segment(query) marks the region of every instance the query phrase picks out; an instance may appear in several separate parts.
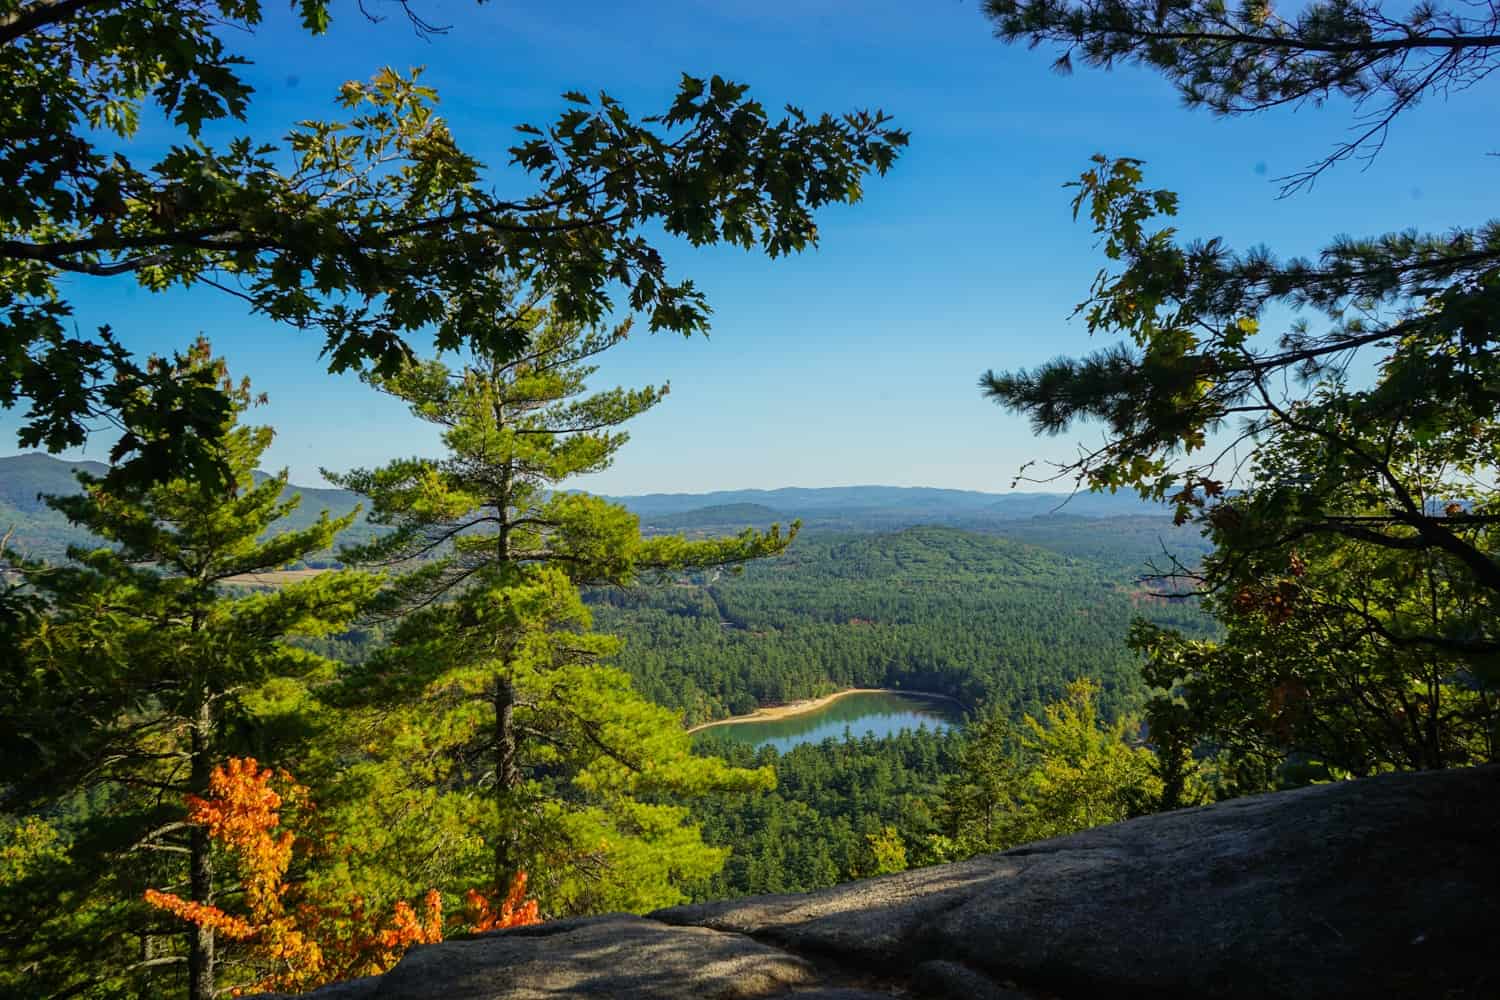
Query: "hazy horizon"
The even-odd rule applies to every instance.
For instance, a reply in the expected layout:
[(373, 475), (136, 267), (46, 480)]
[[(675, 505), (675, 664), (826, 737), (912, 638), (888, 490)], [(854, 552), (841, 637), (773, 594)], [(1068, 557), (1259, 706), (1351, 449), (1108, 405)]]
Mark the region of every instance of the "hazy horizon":
[[(786, 483), (772, 486), (758, 485), (721, 486), (686, 490), (648, 490), (630, 493), (603, 491), (591, 489), (586, 492), (615, 497), (684, 497), (753, 492), (770, 493), (797, 490), (852, 490), (863, 489), (932, 490), (992, 496), (1069, 496), (1073, 491), (1039, 488), (1024, 488), (996, 490), (974, 490), (927, 483), (909, 484), (889, 482), (818, 483)], [(88, 462), (108, 465), (104, 459), (67, 453), (54, 455), (36, 449), (0, 454), (0, 462), (21, 457), (37, 456), (67, 463)], [(321, 481), (316, 483), (300, 480), (289, 470), (289, 484), (298, 488), (328, 490), (337, 489)], [(262, 470), (269, 472), (279, 471), (280, 465)]]

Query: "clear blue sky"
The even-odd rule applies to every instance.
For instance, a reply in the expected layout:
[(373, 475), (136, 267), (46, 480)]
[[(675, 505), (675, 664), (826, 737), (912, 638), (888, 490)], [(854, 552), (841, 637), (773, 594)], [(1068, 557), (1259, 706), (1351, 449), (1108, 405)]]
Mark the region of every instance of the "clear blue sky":
[[(641, 334), (604, 361), (601, 383), (672, 382), (670, 398), (638, 422), (615, 467), (582, 485), (610, 493), (875, 483), (1004, 491), (1021, 461), (1071, 453), (1074, 440), (1036, 440), (1022, 422), (981, 399), (974, 385), (983, 369), (1028, 366), (1091, 346), (1082, 326), (1067, 319), (1101, 262), (1086, 226), (1072, 224), (1064, 184), (1097, 152), (1146, 158), (1149, 182), (1182, 193), (1181, 231), (1300, 253), (1314, 251), (1335, 233), (1367, 234), (1408, 227), (1441, 230), (1480, 219), (1494, 189), (1493, 135), (1461, 124), (1494, 120), (1496, 89), (1482, 87), (1403, 117), (1375, 165), (1343, 164), (1309, 193), (1278, 201), (1274, 178), (1321, 157), (1352, 122), (1347, 104), (1226, 121), (1183, 109), (1171, 88), (1153, 74), (1130, 69), (1054, 74), (1049, 53), (997, 43), (973, 0), (596, 3), (417, 1), (430, 20), (454, 25), (451, 33), (425, 42), (412, 34), (395, 5), (370, 4), (390, 17), (374, 26), (343, 4), (328, 36), (308, 37), (275, 0), (262, 30), (229, 42), (252, 58), (253, 119), (238, 131), (275, 139), (296, 119), (335, 116), (330, 99), (344, 79), (365, 78), (382, 65), (423, 66), (461, 143), (486, 160), (502, 189), (518, 184), (506, 154), (515, 123), (548, 121), (560, 111), (562, 90), (609, 91), (640, 116), (664, 109), (682, 72), (740, 79), (771, 108), (790, 102), (816, 112), (879, 106), (913, 134), (911, 146), (888, 177), (870, 181), (864, 203), (824, 213), (818, 251), (774, 262), (736, 250), (671, 247), (670, 263), (705, 289), (716, 312), (710, 339)], [(76, 284), (79, 326), (109, 322), (139, 352), (179, 348), (201, 331), (272, 400), (256, 417), (279, 428), (269, 465), (290, 467), (294, 481), (317, 484), (319, 465), (340, 469), (431, 451), (434, 438), (399, 407), (319, 365), (317, 338), (246, 315), (240, 303), (208, 291), (155, 295), (120, 280)], [(148, 128), (133, 155), (144, 157), (169, 136)], [(108, 443), (101, 437), (83, 453), (102, 459)], [(12, 432), (16, 417), (0, 414), (0, 431)]]

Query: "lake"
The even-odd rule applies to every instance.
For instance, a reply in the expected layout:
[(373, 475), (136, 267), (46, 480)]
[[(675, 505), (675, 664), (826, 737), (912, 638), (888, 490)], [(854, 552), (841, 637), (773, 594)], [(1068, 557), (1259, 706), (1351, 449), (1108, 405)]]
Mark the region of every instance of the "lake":
[(810, 711), (785, 718), (712, 726), (699, 731), (757, 746), (771, 745), (782, 753), (802, 743), (816, 743), (828, 738), (842, 738), (846, 730), (855, 738), (870, 733), (882, 737), (924, 726), (930, 730), (948, 730), (962, 723), (962, 711), (955, 702), (939, 698), (881, 692), (855, 692), (841, 697)]

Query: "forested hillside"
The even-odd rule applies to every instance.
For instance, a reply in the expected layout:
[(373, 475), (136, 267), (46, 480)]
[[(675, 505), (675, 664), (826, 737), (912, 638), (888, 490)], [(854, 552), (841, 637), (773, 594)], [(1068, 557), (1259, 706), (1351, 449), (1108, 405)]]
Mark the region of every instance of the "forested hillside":
[[(942, 527), (922, 527), (889, 534), (800, 537), (783, 556), (748, 567), (743, 574), (716, 573), (628, 591), (601, 589), (590, 592), (598, 626), (627, 640), (619, 659), (648, 698), (684, 710), (692, 723), (849, 687), (895, 687), (942, 692), (972, 705), (994, 701), (1012, 715), (1036, 711), (1074, 677), (1089, 676), (1102, 681), (1104, 709), (1111, 715), (1136, 705), (1143, 691), (1135, 658), (1120, 641), (1137, 614), (1200, 633), (1205, 621), (1191, 604), (1145, 599), (1140, 586), (1118, 568), (1130, 557), (1121, 553), (1101, 562), (1015, 541)], [(1084, 551), (1103, 546), (1101, 540), (1072, 539)], [(1070, 537), (1061, 527), (1050, 534)]]
[[(1191, 605), (1150, 598), (1139, 578), (1153, 559), (1164, 564), (1167, 551), (1189, 562), (1201, 555), (1202, 541), (1194, 529), (1174, 529), (1162, 515), (1088, 517), (1072, 513), (1015, 517), (996, 514), (1060, 506), (1061, 496), (1004, 498), (961, 491), (863, 487), (820, 490), (786, 490), (624, 499), (641, 510), (643, 531), (710, 537), (805, 515), (808, 525), (784, 556), (733, 572), (692, 573), (651, 586), (590, 591), (598, 626), (627, 640), (619, 661), (648, 698), (684, 710), (690, 725), (847, 687), (899, 687), (943, 692), (972, 705), (996, 699), (1013, 715), (1036, 710), (1076, 676), (1094, 676), (1103, 682), (1103, 704), (1110, 715), (1137, 705), (1143, 690), (1135, 657), (1120, 642), (1135, 615), (1198, 633), (1204, 621)], [(89, 535), (37, 499), (39, 493), (76, 494), (75, 467), (98, 475), (107, 468), (97, 463), (73, 464), (37, 454), (0, 459), (0, 531), (14, 529), (13, 547), (53, 560)], [(361, 501), (347, 490), (293, 487), (303, 502), (276, 530), (305, 529), (323, 509), (346, 513)], [(380, 644), (380, 630), (364, 628), (312, 644), (345, 661), (360, 661)], [(741, 500), (662, 512), (665, 508), (741, 495), (771, 498), (791, 509)], [(346, 544), (368, 540), (377, 528), (360, 519), (342, 536)], [(926, 518), (939, 523), (881, 532), (887, 521)], [(1061, 507), (1072, 512), (1083, 497)]]
[(13, 547), (38, 557), (53, 559), (60, 557), (69, 545), (88, 539), (87, 534), (68, 524), (65, 517), (46, 506), (40, 497), (49, 494), (70, 494), (78, 492), (78, 485), (72, 470), (79, 469), (97, 475), (107, 472), (107, 466), (95, 462), (66, 463), (41, 453), (0, 458), (0, 535), (10, 532)]
[(956, 770), (961, 736), (922, 730), (884, 739), (866, 738), (801, 745), (784, 754), (703, 734), (700, 747), (739, 766), (773, 766), (778, 779), (775, 790), (756, 796), (709, 796), (694, 805), (694, 819), (702, 824), (706, 840), (735, 847), (724, 868), (695, 890), (700, 899), (749, 894), (806, 891), (873, 874), (892, 859), (877, 857), (875, 844), (899, 845), (904, 866), (934, 862), (932, 839), (941, 829), (937, 813), (941, 780)]

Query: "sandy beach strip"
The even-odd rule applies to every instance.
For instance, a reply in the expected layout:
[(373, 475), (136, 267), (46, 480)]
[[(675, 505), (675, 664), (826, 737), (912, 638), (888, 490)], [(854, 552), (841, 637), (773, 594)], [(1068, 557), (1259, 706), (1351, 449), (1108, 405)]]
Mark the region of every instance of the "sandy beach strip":
[(776, 706), (767, 706), (750, 713), (699, 724), (688, 729), (687, 733), (694, 733), (711, 727), (778, 720), (815, 711), (847, 695), (858, 694), (890, 694), (946, 700), (967, 709), (963, 702), (949, 695), (933, 692), (888, 688), (851, 688), (816, 698), (799, 700)]

